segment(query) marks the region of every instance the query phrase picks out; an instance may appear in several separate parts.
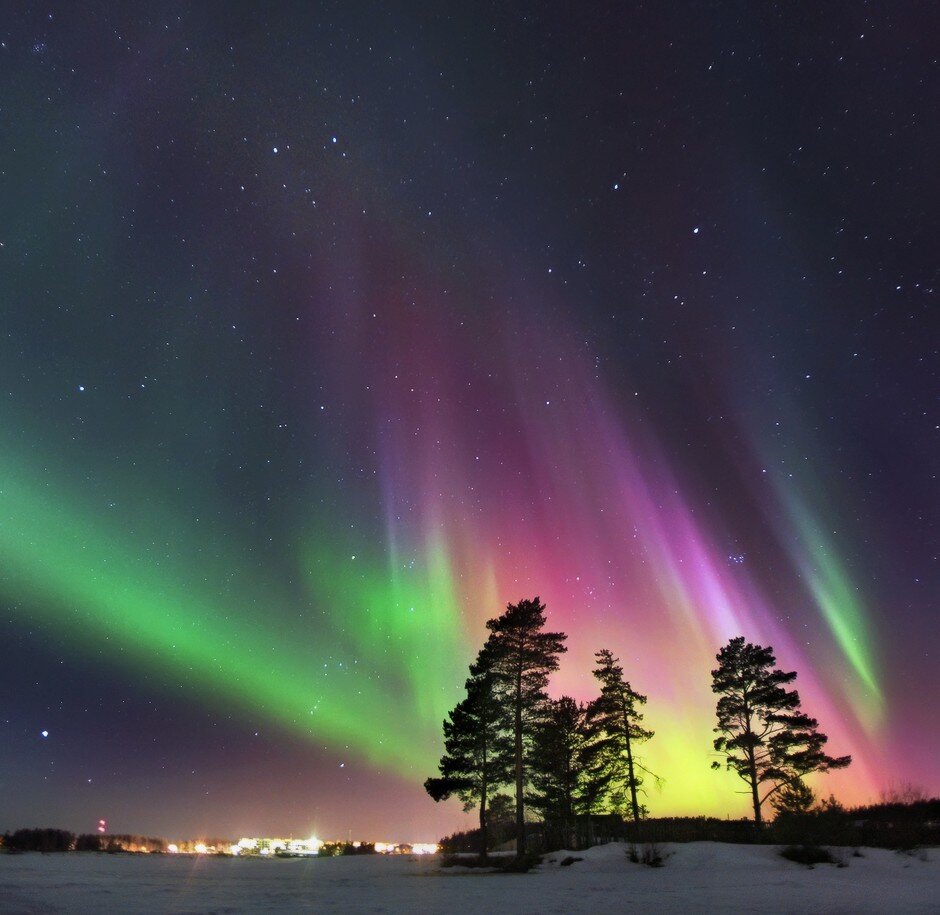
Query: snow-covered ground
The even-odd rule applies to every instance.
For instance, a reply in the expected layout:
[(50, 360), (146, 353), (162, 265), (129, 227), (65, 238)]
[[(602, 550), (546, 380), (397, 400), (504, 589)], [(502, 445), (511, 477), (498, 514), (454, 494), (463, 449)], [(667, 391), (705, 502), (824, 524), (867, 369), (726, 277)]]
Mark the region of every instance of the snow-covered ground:
[(880, 849), (862, 849), (862, 857), (853, 857), (850, 850), (838, 850), (848, 866), (818, 865), (812, 869), (781, 859), (775, 847), (693, 843), (661, 846), (668, 856), (664, 867), (656, 869), (628, 862), (624, 845), (609, 845), (574, 854), (584, 859), (568, 867), (558, 866), (566, 853), (551, 854), (537, 871), (519, 875), (486, 873), (464, 868), (441, 869), (437, 857), (364, 857), (268, 860), (178, 856), (68, 855), (0, 855), (0, 910), (4, 913), (362, 912), (479, 913), (555, 913), (632, 911), (698, 913), (940, 913), (940, 848), (910, 856)]

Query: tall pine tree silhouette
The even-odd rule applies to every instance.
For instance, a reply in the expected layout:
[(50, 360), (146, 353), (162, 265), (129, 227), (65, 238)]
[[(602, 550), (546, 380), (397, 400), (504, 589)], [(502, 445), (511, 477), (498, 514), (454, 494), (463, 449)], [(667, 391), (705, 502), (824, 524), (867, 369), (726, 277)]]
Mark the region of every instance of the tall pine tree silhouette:
[[(715, 750), (725, 755), (725, 767), (737, 773), (747, 785), (751, 796), (755, 823), (759, 828), (763, 823), (761, 811), (764, 802), (788, 786), (795, 786), (805, 775), (847, 767), (851, 762), (851, 756), (829, 757), (823, 749), (829, 738), (818, 731), (818, 722), (802, 712), (798, 691), (784, 688), (796, 679), (797, 673), (778, 670), (772, 648), (746, 643), (744, 637), (733, 638), (717, 653), (718, 668), (712, 671), (712, 691), (718, 694)], [(712, 762), (712, 768), (720, 770), (722, 763)]]
[(539, 719), (540, 708), (547, 698), (545, 689), (550, 674), (558, 668), (558, 656), (567, 650), (564, 645), (567, 636), (560, 632), (545, 632), (545, 606), (536, 598), (509, 605), (501, 616), (486, 623), (490, 634), (482, 652), (494, 674), (498, 693), (503, 703), (512, 740), (516, 809), (516, 839), (517, 855), (525, 855), (526, 849), (524, 794), (527, 776), (527, 760), (535, 727)]
[(470, 667), (470, 676), (466, 682), (466, 696), (449, 714), (443, 724), (445, 752), (439, 763), (440, 776), (428, 778), (423, 787), (436, 802), (456, 795), (464, 804), (464, 810), (479, 808), (480, 854), (485, 859), (489, 850), (489, 833), (488, 800), (499, 787), (510, 782), (512, 773), (511, 743), (504, 728), (505, 716), (501, 701), (496, 692), (496, 681), (486, 659), (485, 652), (481, 651), (476, 662)]
[(532, 763), (530, 769), (530, 778), (534, 793), (531, 803), (541, 814), (546, 826), (552, 828), (556, 834), (557, 847), (574, 848), (577, 844), (575, 829), (576, 816), (583, 812), (590, 814), (590, 795), (589, 766), (592, 760), (592, 747), (586, 719), (586, 707), (570, 697), (564, 696), (557, 700), (549, 700), (545, 705), (542, 719), (534, 729)]
[(593, 729), (598, 732), (615, 779), (629, 792), (631, 812), (635, 824), (639, 826), (643, 808), (638, 799), (638, 792), (643, 781), (641, 772), (651, 774), (636, 757), (637, 745), (653, 738), (654, 732), (640, 726), (644, 716), (639, 707), (647, 703), (647, 697), (635, 691), (627, 680), (617, 658), (607, 648), (595, 652), (597, 666), (593, 672), (601, 685), (601, 695), (591, 703), (589, 715)]

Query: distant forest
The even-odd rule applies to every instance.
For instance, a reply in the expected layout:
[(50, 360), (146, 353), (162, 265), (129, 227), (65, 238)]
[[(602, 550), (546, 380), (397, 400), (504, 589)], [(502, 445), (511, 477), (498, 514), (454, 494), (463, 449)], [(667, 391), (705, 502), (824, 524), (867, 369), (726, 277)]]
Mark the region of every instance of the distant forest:
[(84, 834), (77, 835), (66, 830), (54, 828), (27, 828), (3, 835), (2, 846), (5, 850), (14, 851), (64, 852), (71, 851), (120, 852), (142, 852), (159, 853), (167, 851), (168, 845), (166, 839), (124, 834), (118, 835)]

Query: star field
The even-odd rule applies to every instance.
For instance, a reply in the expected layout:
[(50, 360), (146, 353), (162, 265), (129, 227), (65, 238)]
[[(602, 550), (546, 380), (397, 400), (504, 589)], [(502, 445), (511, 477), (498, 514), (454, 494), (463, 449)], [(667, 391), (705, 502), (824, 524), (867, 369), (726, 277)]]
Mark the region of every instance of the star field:
[(791, 5), (298, 4), (22, 4), (0, 26), (3, 138), (0, 188), (0, 658), (9, 686), (0, 713), (1, 828), (48, 824), (175, 836), (304, 833), (433, 839), (465, 823), (458, 806), (430, 804), (421, 787), (440, 754), (440, 720), (456, 701), (489, 619), (508, 602), (540, 594), (570, 647), (551, 692), (591, 697), (593, 652), (610, 647), (648, 703), (650, 765), (666, 782), (647, 802), (654, 814), (742, 814), (733, 781), (709, 770), (714, 704), (708, 676), (718, 647), (736, 634), (773, 647), (837, 752), (855, 760), (821, 787), (854, 804), (904, 780), (937, 792), (937, 414), (938, 60), (929, 39), (940, 25), (931, 6)]

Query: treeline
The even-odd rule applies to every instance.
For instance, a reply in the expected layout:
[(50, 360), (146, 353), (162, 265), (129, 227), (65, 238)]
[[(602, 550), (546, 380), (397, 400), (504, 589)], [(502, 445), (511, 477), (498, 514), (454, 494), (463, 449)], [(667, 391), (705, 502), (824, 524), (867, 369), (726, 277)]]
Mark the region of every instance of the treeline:
[(76, 851), (134, 852), (163, 853), (167, 851), (168, 845), (167, 840), (160, 838), (126, 834), (105, 835), (97, 834), (85, 834), (78, 837)]
[[(779, 814), (758, 833), (752, 820), (730, 820), (707, 817), (646, 818), (638, 829), (631, 820), (614, 815), (594, 817), (590, 829), (582, 817), (575, 825), (583, 846), (590, 832), (595, 842), (658, 843), (681, 843), (707, 841), (746, 844), (759, 841), (772, 844), (806, 846), (874, 847), (904, 850), (940, 845), (940, 799), (905, 803), (886, 803), (845, 809), (831, 797), (804, 814)], [(478, 852), (480, 845), (479, 829), (456, 833), (442, 838), (439, 843), (442, 851), (450, 854)], [(540, 822), (530, 822), (527, 827), (529, 848), (544, 851), (558, 849), (552, 830)], [(514, 824), (508, 820), (497, 820), (490, 824), (490, 838), (495, 847), (514, 838)]]
[(785, 812), (778, 815), (771, 827), (773, 841), (783, 844), (883, 847), (901, 850), (940, 845), (940, 799), (905, 802), (891, 802), (845, 809), (835, 798), (831, 797), (805, 812)]
[(71, 851), (75, 847), (76, 839), (75, 834), (62, 829), (50, 828), (28, 828), (5, 833), (2, 840), (4, 849), (16, 851), (63, 852)]
[[(588, 846), (605, 837), (616, 838), (614, 824), (628, 817), (636, 834), (649, 815), (644, 784), (663, 780), (644, 763), (643, 748), (656, 734), (643, 723), (647, 697), (633, 688), (619, 661), (608, 648), (596, 651), (593, 674), (599, 685), (599, 695), (587, 704), (566, 696), (552, 700), (545, 691), (551, 674), (558, 669), (567, 635), (546, 630), (545, 606), (538, 597), (508, 605), (504, 614), (485, 623), (489, 634), (469, 671), (465, 697), (449, 714), (443, 725), (445, 751), (439, 762), (439, 775), (426, 779), (425, 789), (436, 802), (454, 796), (479, 813), (478, 850), (484, 858), (495, 841), (502, 844), (510, 817), (518, 856), (527, 854), (527, 834), (537, 835), (542, 849)], [(804, 779), (808, 775), (849, 766), (851, 757), (831, 757), (824, 751), (828, 738), (818, 730), (818, 722), (803, 712), (798, 691), (787, 688), (798, 675), (777, 669), (773, 649), (753, 644), (738, 636), (718, 651), (711, 687), (717, 696), (714, 749), (724, 760), (711, 765), (733, 771), (746, 783), (757, 828), (763, 824), (763, 810), (768, 801), (777, 813), (806, 814), (816, 798)]]
[(2, 848), (12, 851), (62, 852), (77, 851), (116, 852), (143, 852), (158, 853), (167, 851), (167, 843), (165, 839), (124, 834), (117, 835), (83, 834), (77, 835), (69, 831), (55, 828), (27, 828), (4, 834), (2, 838)]
[[(599, 814), (591, 817), (579, 817), (574, 824), (577, 847), (613, 842), (644, 843), (711, 841), (746, 844), (756, 841), (753, 821), (745, 819), (730, 820), (710, 817), (645, 818), (638, 827), (632, 819), (616, 814)], [(550, 851), (559, 849), (558, 836), (550, 823), (532, 821), (527, 824), (527, 843), (531, 850)], [(479, 830), (474, 829), (444, 837), (438, 843), (444, 853), (465, 853), (478, 852), (480, 845)], [(495, 847), (514, 838), (513, 825), (505, 822), (491, 823), (490, 836)]]

